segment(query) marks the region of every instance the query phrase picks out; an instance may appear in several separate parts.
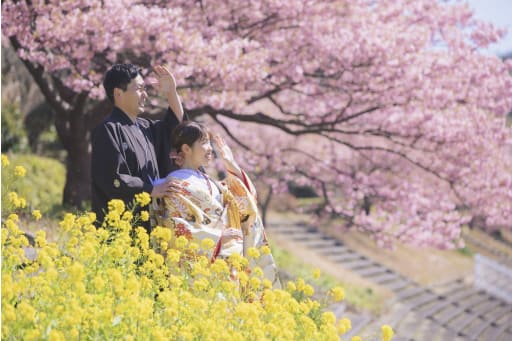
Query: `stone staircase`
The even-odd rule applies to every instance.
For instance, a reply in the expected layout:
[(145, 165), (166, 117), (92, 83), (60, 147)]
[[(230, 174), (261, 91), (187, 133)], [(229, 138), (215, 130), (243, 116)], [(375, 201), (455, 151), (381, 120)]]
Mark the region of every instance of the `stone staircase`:
[(391, 325), (395, 332), (394, 341), (421, 341), (425, 340), (452, 341), (472, 340), (479, 341), (512, 341), (512, 304), (507, 303), (480, 290), (474, 289), (472, 285), (461, 280), (429, 287), (424, 287), (348, 247), (341, 241), (326, 235), (311, 226), (304, 224), (281, 223), (277, 224), (270, 223), (267, 228), (274, 234), (284, 235), (293, 242), (319, 254), (332, 262), (392, 291), (396, 295), (390, 303), (387, 312), (377, 318), (370, 315), (359, 315), (348, 313), (338, 307), (335, 311), (339, 317), (346, 316), (352, 320), (352, 331), (342, 336), (342, 340), (348, 340), (355, 335), (360, 335), (365, 340), (379, 340), (379, 331), (382, 324)]

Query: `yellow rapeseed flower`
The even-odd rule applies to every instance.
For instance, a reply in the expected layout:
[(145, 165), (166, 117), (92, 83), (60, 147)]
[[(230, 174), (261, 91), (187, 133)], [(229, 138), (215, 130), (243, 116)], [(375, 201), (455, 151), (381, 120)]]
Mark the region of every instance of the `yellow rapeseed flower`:
[(304, 291), (304, 288), (306, 284), (305, 283), (304, 279), (302, 278), (298, 278), (296, 282), (297, 290), (300, 291)]
[(345, 296), (345, 292), (343, 288), (341, 287), (335, 287), (330, 290), (330, 294), (333, 296), (335, 301), (339, 301), (343, 300)]
[(351, 323), (351, 321), (347, 318), (343, 318), (339, 320), (337, 324), (338, 332), (341, 335), (345, 334), (347, 332), (352, 328)]
[(14, 201), (18, 199), (18, 196), (16, 192), (9, 192), (7, 195), (8, 200), (12, 203), (14, 204)]
[(352, 341), (362, 341), (361, 337), (359, 336), (354, 336), (349, 340)]
[[(134, 223), (132, 211), (120, 200), (109, 202), (110, 213), (104, 228), (96, 229), (92, 224), (96, 218), (88, 213), (79, 215), (67, 214), (60, 224), (62, 228), (54, 238), (60, 242), (47, 242), (44, 230), (36, 233), (37, 260), (13, 275), (12, 268), (23, 261), (23, 247), (27, 241), (18, 225), (16, 216), (7, 211), (2, 230), (4, 261), (2, 265), (2, 336), (30, 340), (42, 339), (59, 340), (97, 337), (98, 333), (122, 340), (149, 339), (203, 339), (236, 340), (250, 339), (303, 340), (336, 340), (351, 327), (348, 318), (337, 322), (332, 312), (324, 312), (325, 304), (305, 296), (313, 295), (314, 288), (301, 279), (287, 285), (287, 291), (272, 288), (272, 282), (264, 276), (264, 271), (259, 267), (245, 268), (256, 259), (271, 252), (268, 246), (246, 250), (250, 260), (237, 253), (227, 259), (210, 260), (210, 251), (193, 254), (192, 249), (210, 250), (216, 246), (212, 239), (190, 241), (185, 237), (175, 237), (173, 229), (156, 227), (149, 236), (147, 231)], [(152, 204), (149, 194), (140, 194), (135, 201), (138, 206)], [(18, 206), (24, 203), (13, 191), (8, 198)], [(334, 289), (328, 294), (336, 297), (344, 294), (343, 289)], [(32, 215), (39, 220), (41, 212), (34, 210)], [(17, 308), (10, 303), (17, 297)], [(51, 296), (52, 300), (39, 300)]]
[(81, 263), (77, 262), (74, 262), (68, 269), (68, 274), (71, 279), (76, 282), (81, 282), (84, 278), (86, 274), (85, 275), (84, 267)]
[(14, 214), (10, 214), (8, 217), (8, 219), (13, 220), (11, 221), (18, 222), (19, 220), (19, 219), (18, 215), (13, 213)]
[(250, 287), (254, 289), (258, 289), (259, 288), (261, 284), (261, 280), (259, 278), (255, 277), (251, 277), (250, 281), (249, 282)]
[(194, 289), (198, 291), (204, 291), (209, 287), (209, 283), (207, 279), (203, 277), (194, 281)]
[(178, 287), (182, 285), (183, 284), (183, 280), (182, 277), (174, 275), (170, 275), (169, 280), (169, 284), (170, 282), (171, 287)]
[(394, 332), (391, 326), (387, 325), (383, 325), (381, 328), (382, 333), (381, 336), (381, 340), (384, 341), (390, 341), (392, 338), (394, 334)]
[(5, 154), (1, 154), (1, 159), (2, 167), (8, 167), (10, 164), (10, 162), (8, 158)]
[(265, 245), (263, 245), (260, 249), (262, 254), (267, 255), (271, 253), (271, 250), (269, 246)]
[(27, 341), (32, 341), (41, 340), (41, 332), (37, 329), (30, 329), (32, 330), (28, 330), (24, 335), (24, 337), (23, 339)]
[(322, 314), (322, 320), (323, 324), (330, 325), (334, 325), (336, 321), (336, 317), (333, 312), (327, 311)]
[(267, 289), (271, 289), (272, 287), (272, 282), (268, 279), (264, 278), (266, 279), (263, 279), (262, 283), (264, 288)]
[(167, 228), (160, 226), (156, 226), (151, 232), (151, 237), (153, 238), (160, 239), (166, 242), (168, 242), (172, 239), (173, 235), (173, 231), (169, 228)]
[(221, 282), (221, 290), (227, 293), (233, 293), (236, 288), (236, 284), (232, 281), (228, 280)]
[(307, 284), (306, 286), (305, 284), (303, 291), (306, 296), (311, 297), (314, 293), (314, 289), (311, 285)]
[(176, 238), (175, 243), (176, 248), (180, 250), (184, 249), (185, 247), (188, 243), (188, 239), (184, 236), (178, 236), (180, 237)]
[(49, 339), (53, 341), (65, 341), (65, 337), (64, 337), (63, 333), (55, 329), (51, 329), (50, 333), (49, 334)]
[(210, 238), (206, 238), (201, 241), (201, 249), (205, 250), (209, 250), (213, 248), (215, 246), (215, 242), (211, 239)]
[(126, 221), (131, 221), (133, 219), (133, 215), (131, 211), (125, 211), (122, 216), (122, 219)]
[(222, 259), (217, 258), (219, 259), (214, 260), (216, 261), (211, 265), (211, 269), (214, 273), (219, 274), (229, 274), (229, 268), (226, 262)]
[(258, 259), (260, 257), (260, 253), (258, 249), (254, 247), (249, 247), (247, 250), (247, 256), (254, 259)]
[(295, 283), (292, 281), (288, 281), (286, 287), (286, 288), (289, 292), (293, 292), (297, 290)]
[(162, 241), (160, 244), (160, 249), (163, 250), (167, 250), (168, 248), (168, 242)]
[(262, 269), (260, 268), (262, 267), (257, 266), (253, 269), (252, 270), (252, 275), (262, 277), (264, 276), (264, 273)]
[(26, 174), (26, 169), (22, 166), (16, 166), (14, 170), (14, 175), (17, 177), (24, 177)]
[(18, 208), (22, 208), (26, 207), (26, 201), (24, 198), (17, 196), (19, 195), (15, 192), (9, 192), (7, 195), (7, 197), (9, 201), (14, 207)]
[(315, 324), (312, 319), (305, 315), (301, 315), (299, 319), (300, 324), (306, 333), (305, 338), (309, 339), (313, 339), (312, 337), (317, 330), (317, 326)]
[(244, 272), (239, 272), (238, 275), (239, 280), (241, 285), (245, 286), (247, 283), (249, 278), (247, 274)]
[[(2, 325), (4, 326), (8, 323), (16, 320), (16, 310), (12, 305), (8, 304), (2, 304)], [(3, 290), (3, 286), (2, 284), (2, 288)]]
[(136, 194), (135, 197), (135, 201), (142, 207), (147, 206), (151, 201), (151, 195), (146, 192), (141, 192), (143, 193)]
[(125, 205), (123, 201), (119, 199), (113, 199), (108, 202), (108, 210), (111, 211), (116, 211), (118, 215), (121, 215), (125, 210)]
[(40, 220), (42, 218), (42, 214), (41, 214), (40, 210), (36, 210), (38, 209), (32, 211), (32, 215), (36, 221)]
[(17, 307), (17, 311), (18, 311), (23, 321), (29, 322), (33, 322), (35, 321), (36, 311), (30, 304), (25, 301), (22, 301)]
[(144, 222), (149, 221), (149, 212), (147, 211), (141, 211), (140, 216), (142, 221)]
[(46, 235), (45, 231), (41, 230), (40, 230), (36, 232), (35, 245), (38, 247), (42, 247), (46, 246), (47, 242), (46, 241)]
[(321, 275), (321, 271), (318, 269), (314, 269), (313, 272), (313, 278), (318, 279), (320, 276)]
[(177, 264), (179, 261), (181, 256), (181, 252), (175, 249), (168, 249), (167, 252), (167, 259), (171, 262)]
[(94, 287), (98, 290), (103, 289), (105, 285), (105, 281), (99, 274), (92, 279), (92, 283)]

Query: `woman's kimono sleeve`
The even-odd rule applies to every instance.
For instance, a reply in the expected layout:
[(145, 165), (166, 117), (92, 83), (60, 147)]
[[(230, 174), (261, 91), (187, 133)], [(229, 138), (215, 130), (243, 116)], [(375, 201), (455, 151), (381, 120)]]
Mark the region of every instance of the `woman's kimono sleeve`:
[[(268, 246), (268, 242), (265, 233), (264, 227), (260, 216), (258, 212), (255, 187), (245, 172), (242, 171), (240, 177), (230, 173), (226, 180), (227, 185), (234, 198), (237, 203), (242, 221), (246, 221), (250, 226), (248, 231), (244, 231), (244, 255), (246, 255), (246, 250), (251, 247), (260, 248), (265, 245)], [(263, 270), (265, 278), (269, 279), (272, 283), (274, 288), (280, 288), (281, 286), (278, 275), (277, 267), (273, 258), (272, 254), (263, 254), (257, 259), (250, 259), (249, 268), (259, 267)]]
[(208, 238), (214, 241), (215, 245), (214, 249), (207, 251), (208, 256), (214, 258), (220, 255), (227, 258), (232, 252), (242, 253), (242, 247), (241, 243), (231, 242), (224, 244), (221, 243), (222, 233), (225, 227), (221, 217), (215, 218), (209, 216), (197, 205), (183, 194), (175, 192), (172, 196), (164, 198), (164, 209), (165, 213), (161, 220), (161, 224), (166, 227), (173, 229), (176, 236), (184, 236), (189, 240), (194, 241), (200, 244), (202, 240)]
[(231, 192), (235, 199), (239, 208), (242, 222), (250, 218), (251, 223), (256, 219), (258, 215), (257, 200), (257, 193), (255, 187), (250, 179), (247, 174), (243, 171), (241, 171), (241, 177), (239, 177), (231, 173), (230, 172), (226, 179), (226, 183), (230, 192)]

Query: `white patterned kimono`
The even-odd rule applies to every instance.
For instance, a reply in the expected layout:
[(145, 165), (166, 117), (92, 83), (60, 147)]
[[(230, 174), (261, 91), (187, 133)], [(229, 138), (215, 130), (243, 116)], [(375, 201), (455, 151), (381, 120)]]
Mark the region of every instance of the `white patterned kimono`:
[[(206, 238), (212, 239), (216, 244), (215, 249), (208, 254), (213, 259), (220, 257), (224, 258), (234, 253), (246, 256), (246, 250), (251, 247), (259, 248), (264, 245), (268, 245), (263, 225), (259, 215), (256, 200), (256, 189), (246, 174), (242, 171), (242, 179), (231, 174), (221, 183), (214, 181), (205, 174), (199, 171), (188, 169), (181, 169), (168, 174), (179, 186), (179, 190), (163, 200), (164, 204), (161, 216), (157, 218), (158, 224), (162, 226), (172, 228), (177, 236), (184, 235), (189, 239), (199, 242)], [(257, 259), (250, 259), (249, 269), (258, 266), (263, 270), (265, 277), (271, 281), (274, 287), (280, 287), (275, 263), (271, 254), (263, 254)], [(243, 239), (232, 239), (226, 243), (221, 242), (222, 233), (227, 228), (241, 228), (241, 221), (248, 221), (250, 227), (246, 230), (242, 229)]]

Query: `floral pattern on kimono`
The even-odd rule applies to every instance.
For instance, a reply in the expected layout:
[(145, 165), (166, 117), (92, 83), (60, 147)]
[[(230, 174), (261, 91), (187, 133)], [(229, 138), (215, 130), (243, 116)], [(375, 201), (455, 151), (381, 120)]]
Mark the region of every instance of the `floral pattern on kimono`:
[[(183, 176), (183, 170), (178, 170), (169, 175), (179, 187), (170, 197), (163, 198), (163, 209), (156, 222), (162, 226), (174, 229), (176, 236), (183, 235), (192, 240), (199, 242), (206, 238), (212, 239), (216, 244), (215, 250), (210, 250), (208, 256), (212, 258), (219, 257), (227, 257), (233, 253), (246, 255), (246, 250), (250, 247), (258, 248), (268, 244), (257, 208), (255, 187), (244, 172), (241, 179), (231, 174), (221, 183), (215, 182), (204, 174), (188, 176), (186, 180), (175, 176), (181, 171)], [(272, 281), (275, 286), (280, 287), (275, 263), (271, 254), (267, 255), (262, 254), (258, 259), (250, 259), (249, 269), (259, 266), (263, 271), (266, 278)], [(221, 243), (222, 231), (229, 227), (235, 228), (239, 227), (241, 221), (249, 221), (249, 229), (243, 232), (243, 240), (233, 239), (225, 243)], [(214, 198), (212, 189), (219, 189), (220, 197)], [(231, 217), (235, 211), (237, 217)], [(192, 174), (196, 171), (187, 170)], [(207, 181), (211, 183), (207, 187)]]

